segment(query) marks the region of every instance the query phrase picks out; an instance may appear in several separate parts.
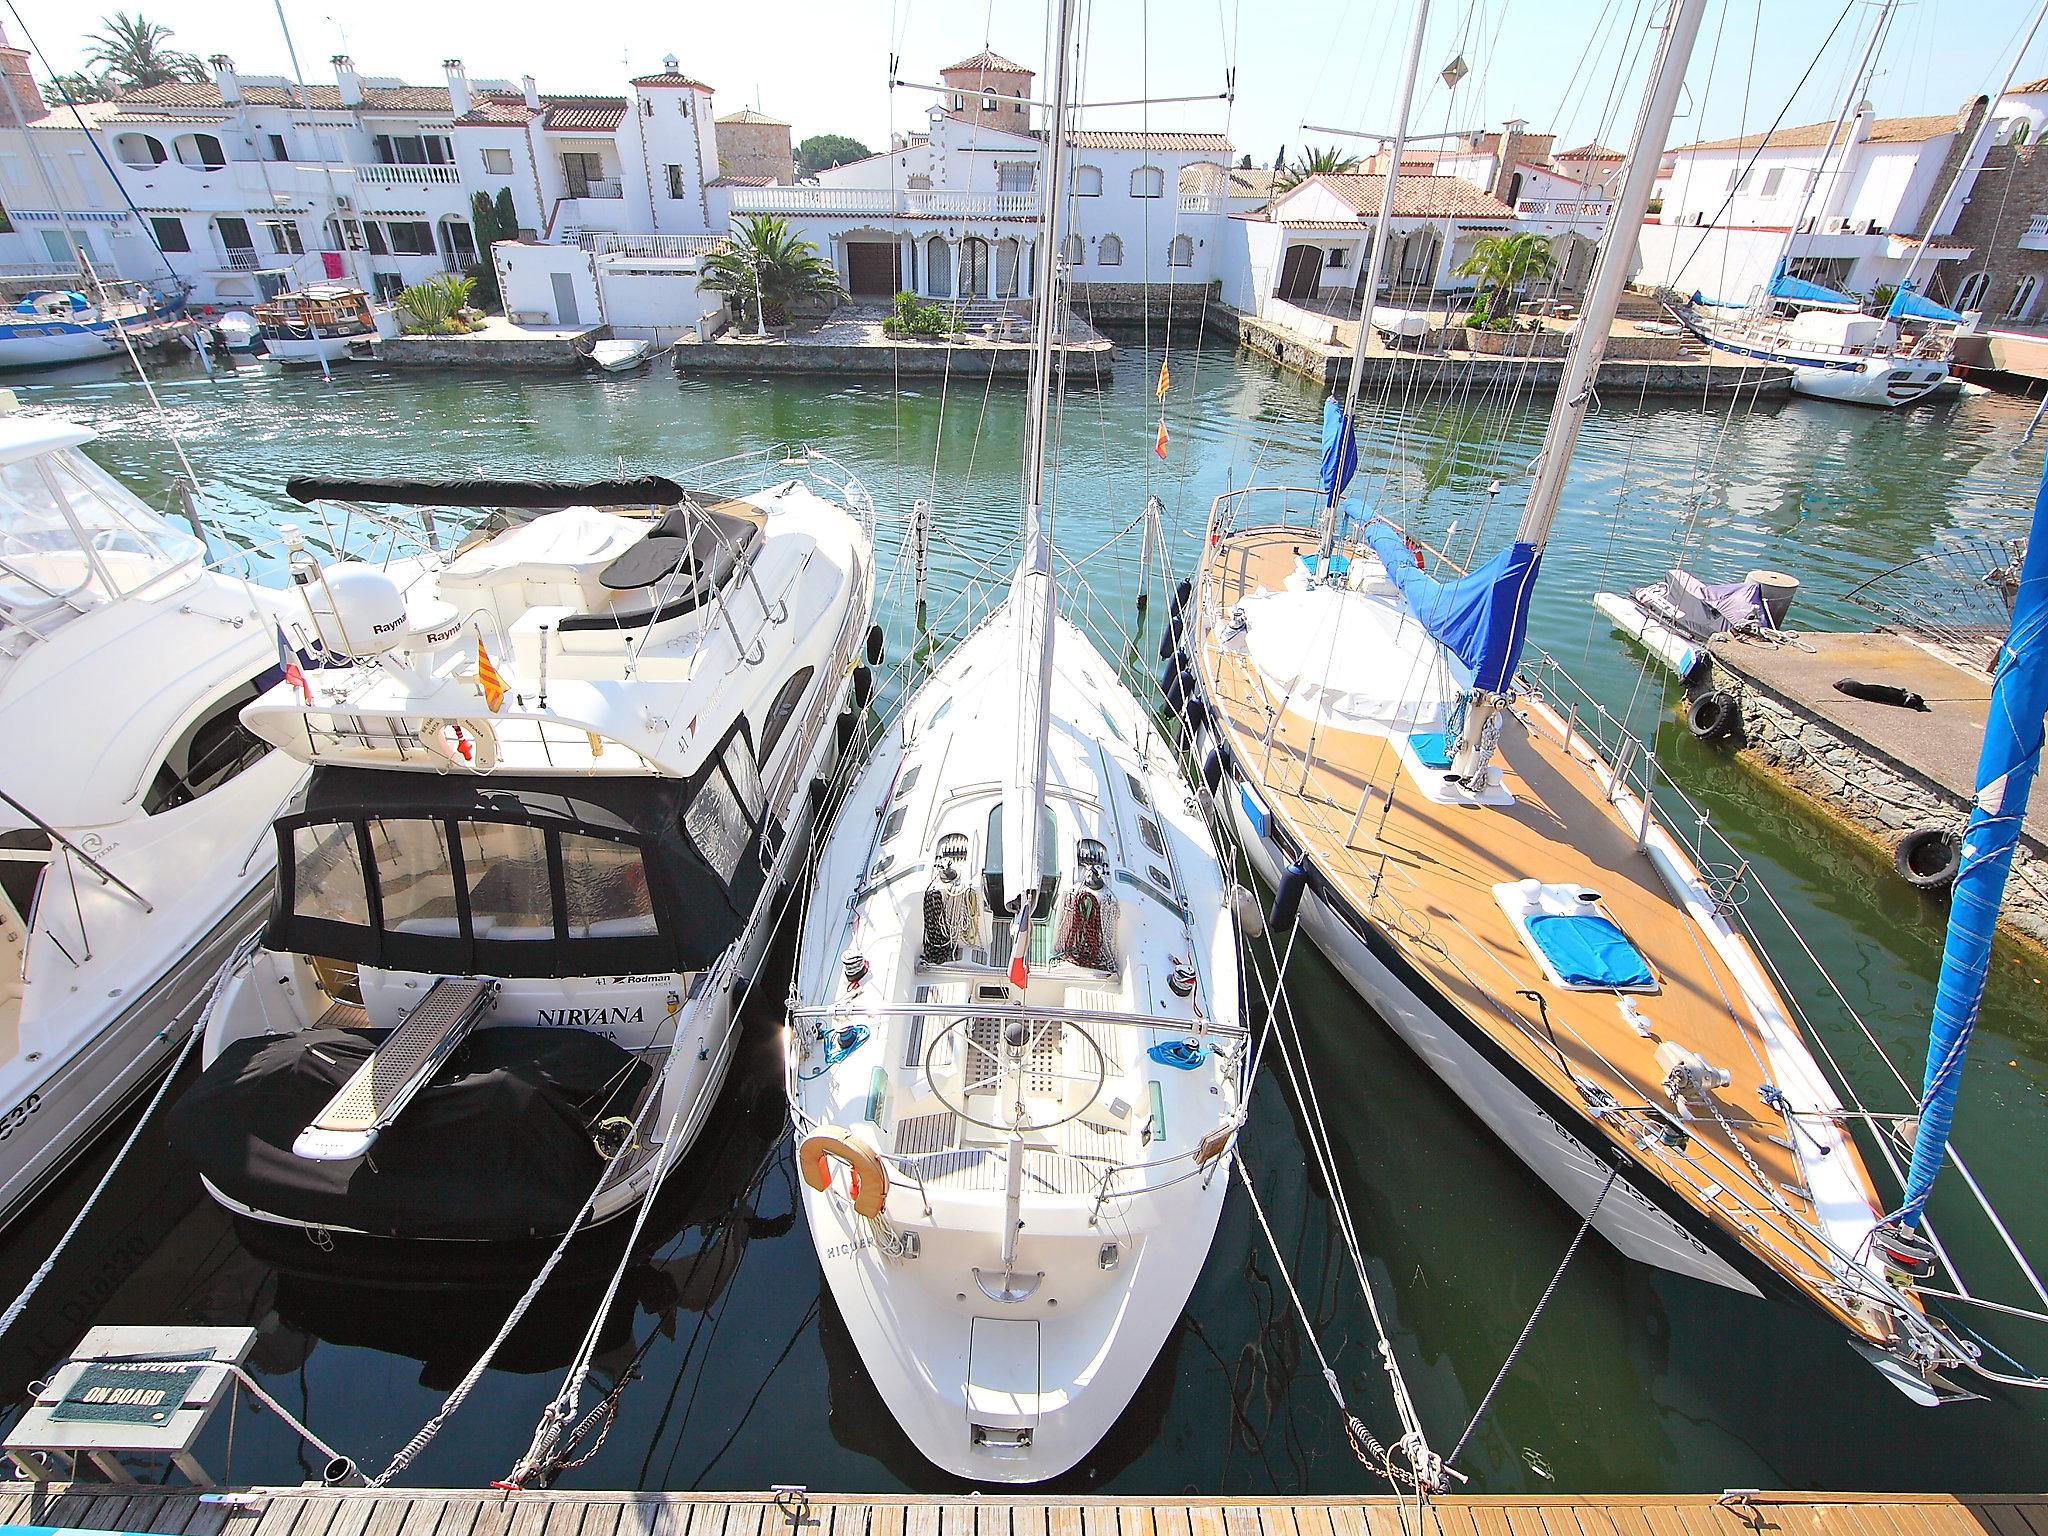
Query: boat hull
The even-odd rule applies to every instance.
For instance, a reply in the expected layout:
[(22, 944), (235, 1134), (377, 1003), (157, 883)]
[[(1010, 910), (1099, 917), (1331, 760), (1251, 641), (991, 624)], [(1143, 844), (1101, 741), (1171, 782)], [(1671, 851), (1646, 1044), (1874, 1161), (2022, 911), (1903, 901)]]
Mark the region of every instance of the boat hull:
[(320, 336), (296, 338), (264, 337), (263, 344), (264, 354), (281, 363), (291, 365), (319, 365), (322, 361), (333, 363), (349, 360), (351, 342), (370, 338), (346, 336)]
[(1687, 325), (1694, 335), (1713, 350), (1748, 360), (1790, 368), (1794, 392), (1814, 398), (1878, 408), (1894, 408), (1916, 402), (1940, 388), (1950, 378), (1947, 361), (1879, 355), (1864, 357), (1823, 357), (1734, 342), (1695, 322)]

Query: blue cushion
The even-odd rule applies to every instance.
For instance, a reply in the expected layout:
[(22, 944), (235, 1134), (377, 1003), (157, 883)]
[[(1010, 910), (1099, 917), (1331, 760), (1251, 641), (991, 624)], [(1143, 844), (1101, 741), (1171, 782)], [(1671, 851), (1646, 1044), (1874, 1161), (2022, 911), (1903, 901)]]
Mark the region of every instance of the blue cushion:
[[(1333, 553), (1329, 562), (1329, 576), (1340, 579), (1348, 575), (1351, 557), (1340, 553)], [(1302, 555), (1298, 557), (1303, 568), (1310, 576), (1315, 576), (1319, 557), (1315, 555)]]
[(1595, 913), (1536, 914), (1527, 919), (1528, 933), (1554, 971), (1570, 986), (1621, 990), (1653, 986), (1655, 979), (1640, 951), (1612, 921)]
[(1412, 733), (1408, 738), (1410, 748), (1423, 765), (1432, 769), (1444, 770), (1451, 766), (1452, 754), (1450, 738), (1447, 732)]

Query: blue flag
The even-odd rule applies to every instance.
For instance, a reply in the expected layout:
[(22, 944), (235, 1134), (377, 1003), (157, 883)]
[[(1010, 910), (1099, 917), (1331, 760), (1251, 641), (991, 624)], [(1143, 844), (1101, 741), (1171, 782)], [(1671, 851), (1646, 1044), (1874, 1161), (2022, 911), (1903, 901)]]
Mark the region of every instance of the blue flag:
[(1322, 432), (1321, 482), (1326, 505), (1333, 505), (1357, 470), (1358, 450), (1351, 424), (1333, 396), (1325, 401)]

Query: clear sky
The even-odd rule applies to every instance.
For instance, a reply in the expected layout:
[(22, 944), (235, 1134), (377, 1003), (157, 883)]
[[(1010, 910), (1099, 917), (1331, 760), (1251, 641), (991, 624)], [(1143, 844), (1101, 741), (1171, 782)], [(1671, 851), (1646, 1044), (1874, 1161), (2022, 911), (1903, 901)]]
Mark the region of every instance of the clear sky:
[[(332, 82), (331, 55), (347, 51), (364, 74), (438, 83), (441, 59), (461, 56), (473, 80), (535, 74), (545, 91), (620, 93), (629, 74), (653, 70), (673, 50), (685, 71), (715, 85), (720, 113), (755, 104), (794, 123), (796, 136), (841, 131), (879, 148), (891, 130), (916, 126), (931, 98), (886, 86), (889, 55), (900, 51), (904, 78), (932, 82), (938, 68), (985, 46), (1034, 66), (1044, 57), (1045, 9), (1031, 0), (743, 0), (739, 3), (531, 0), (288, 0), (284, 7), (308, 82)], [(1413, 0), (1082, 0), (1088, 36), (1085, 94), (1092, 101), (1221, 93), (1234, 62), (1237, 100), (1090, 111), (1082, 124), (1224, 131), (1261, 166), (1304, 140), (1303, 123), (1389, 127)], [(1652, 37), (1645, 24), (1663, 0), (1435, 0), (1414, 121), (1419, 132), (1494, 126), (1513, 116), (1559, 134), (1564, 148), (1594, 137), (1623, 148)], [(1712, 0), (1675, 132), (1678, 141), (1766, 127), (1790, 101), (1786, 124), (1831, 118), (1876, 14), (1875, 0)], [(1871, 96), (1882, 116), (1950, 112), (1975, 91), (1994, 89), (2038, 0), (1909, 0), (1898, 7)], [(249, 75), (290, 72), (272, 0), (140, 0), (146, 15), (174, 29), (174, 44), (202, 56), (225, 51)], [(89, 0), (12, 0), (55, 68), (77, 67), (93, 18), (113, 5)], [(2048, 28), (2043, 29), (2019, 78), (2048, 75)], [(1471, 70), (1454, 92), (1434, 74), (1457, 55)], [(20, 24), (0, 11), (17, 44)]]

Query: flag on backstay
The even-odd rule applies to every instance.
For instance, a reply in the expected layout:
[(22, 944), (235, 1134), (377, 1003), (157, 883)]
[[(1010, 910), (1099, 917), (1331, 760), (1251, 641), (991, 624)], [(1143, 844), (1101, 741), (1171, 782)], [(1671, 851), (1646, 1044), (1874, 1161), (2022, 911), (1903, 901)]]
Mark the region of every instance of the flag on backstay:
[(1158, 426), (1154, 446), (1154, 453), (1162, 460), (1167, 457), (1169, 440), (1167, 427), (1163, 416)]
[(304, 703), (309, 706), (313, 702), (311, 688), (303, 670), (298, 656), (280, 626), (274, 626), (282, 681), (292, 685), (301, 693)]
[(1163, 398), (1170, 387), (1171, 379), (1167, 361), (1162, 359), (1157, 386), (1155, 393), (1155, 398)]
[(489, 709), (494, 714), (500, 711), (507, 693), (507, 687), (491, 660), (479, 635), (477, 642), (478, 650), (478, 662), (477, 681)]

